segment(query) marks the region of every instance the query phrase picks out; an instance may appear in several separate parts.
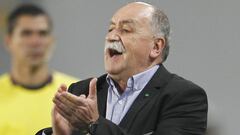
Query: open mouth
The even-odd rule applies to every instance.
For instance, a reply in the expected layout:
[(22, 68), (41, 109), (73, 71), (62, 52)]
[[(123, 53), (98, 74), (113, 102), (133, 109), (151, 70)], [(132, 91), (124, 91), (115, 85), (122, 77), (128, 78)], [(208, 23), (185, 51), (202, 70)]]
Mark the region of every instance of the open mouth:
[(122, 55), (123, 53), (118, 51), (114, 49), (108, 49), (108, 54), (109, 52), (110, 57)]
[(126, 51), (123, 45), (120, 41), (116, 41), (112, 42), (106, 42), (105, 45), (105, 52), (107, 53), (110, 58), (115, 58), (115, 57), (123, 55), (123, 53), (127, 52)]

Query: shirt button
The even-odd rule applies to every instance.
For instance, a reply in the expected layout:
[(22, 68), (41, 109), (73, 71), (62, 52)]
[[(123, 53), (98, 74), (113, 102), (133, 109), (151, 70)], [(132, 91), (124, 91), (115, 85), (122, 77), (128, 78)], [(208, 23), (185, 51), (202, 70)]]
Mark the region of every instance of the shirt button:
[(121, 100), (118, 102), (121, 106), (123, 103), (123, 101)]

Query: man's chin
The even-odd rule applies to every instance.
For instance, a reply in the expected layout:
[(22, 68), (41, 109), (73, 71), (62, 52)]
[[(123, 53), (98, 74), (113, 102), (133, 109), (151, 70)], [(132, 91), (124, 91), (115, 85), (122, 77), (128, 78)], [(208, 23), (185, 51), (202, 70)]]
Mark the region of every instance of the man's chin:
[(114, 69), (110, 68), (112, 69), (106, 69), (106, 72), (110, 75), (115, 76), (119, 74), (120, 72), (120, 70), (118, 69)]
[(47, 63), (42, 60), (37, 60), (33, 61), (33, 60), (29, 62), (29, 65), (32, 67), (39, 67)]

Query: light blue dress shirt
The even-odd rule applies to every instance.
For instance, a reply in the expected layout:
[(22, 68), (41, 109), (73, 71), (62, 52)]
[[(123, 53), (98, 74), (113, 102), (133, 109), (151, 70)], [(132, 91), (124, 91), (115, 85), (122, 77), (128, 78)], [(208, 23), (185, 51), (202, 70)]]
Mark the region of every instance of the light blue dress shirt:
[(114, 82), (109, 75), (106, 79), (109, 85), (108, 92), (107, 100), (106, 115), (106, 119), (107, 119), (118, 125), (121, 121), (125, 115), (128, 111), (134, 101), (143, 89), (153, 76), (159, 67), (159, 65), (156, 65), (151, 68), (143, 72), (137, 74), (129, 78), (127, 82), (127, 86), (123, 93), (120, 94), (117, 89)]

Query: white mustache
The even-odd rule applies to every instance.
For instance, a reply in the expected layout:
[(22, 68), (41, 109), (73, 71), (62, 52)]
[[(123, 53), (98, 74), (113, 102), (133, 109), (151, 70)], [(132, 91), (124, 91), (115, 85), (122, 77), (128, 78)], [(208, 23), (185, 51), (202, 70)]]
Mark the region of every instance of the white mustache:
[(113, 42), (107, 42), (105, 43), (105, 47), (104, 51), (106, 52), (108, 49), (112, 49), (120, 53), (122, 53), (126, 52), (126, 51), (121, 42), (120, 41), (117, 41)]

